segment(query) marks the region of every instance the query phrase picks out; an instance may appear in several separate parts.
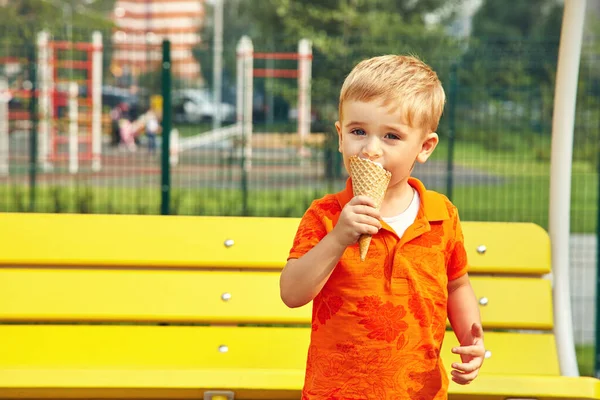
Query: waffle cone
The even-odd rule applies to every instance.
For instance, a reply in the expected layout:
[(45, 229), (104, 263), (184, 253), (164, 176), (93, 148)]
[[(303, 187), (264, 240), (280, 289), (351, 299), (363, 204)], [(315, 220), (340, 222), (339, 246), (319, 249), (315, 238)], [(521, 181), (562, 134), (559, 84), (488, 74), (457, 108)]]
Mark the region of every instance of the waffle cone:
[[(373, 199), (375, 202), (376, 209), (380, 209), (382, 203), (392, 174), (371, 161), (353, 155), (350, 159), (350, 174), (352, 181), (353, 192), (354, 196), (361, 195), (365, 195)], [(359, 241), (360, 255), (361, 261), (364, 261), (371, 241), (371, 235), (365, 234), (360, 236)]]

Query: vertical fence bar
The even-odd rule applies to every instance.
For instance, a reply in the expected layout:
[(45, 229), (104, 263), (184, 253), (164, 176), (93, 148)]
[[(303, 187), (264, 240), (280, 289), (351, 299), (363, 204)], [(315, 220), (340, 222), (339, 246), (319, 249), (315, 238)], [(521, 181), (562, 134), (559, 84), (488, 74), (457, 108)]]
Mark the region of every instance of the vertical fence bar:
[(170, 40), (164, 40), (162, 47), (162, 86), (163, 106), (162, 115), (163, 113), (161, 164), (161, 215), (170, 215), (170, 193), (171, 189), (170, 174), (170, 133), (172, 125), (171, 120), (171, 70), (172, 66), (171, 61)]
[(31, 212), (35, 211), (36, 197), (37, 172), (38, 152), (38, 96), (37, 73), (37, 59), (36, 55), (37, 50), (37, 46), (32, 46), (30, 50), (29, 59), (29, 78), (31, 86), (29, 109), (31, 122), (29, 134), (29, 211)]
[(213, 130), (220, 129), (223, 116), (221, 114), (222, 92), (222, 78), (223, 74), (222, 70), (223, 42), (223, 0), (215, 0), (214, 5), (214, 25), (213, 58), (213, 100), (215, 108), (215, 112), (213, 116)]
[(102, 78), (103, 50), (102, 33), (98, 31), (94, 31), (92, 38), (93, 45), (92, 58), (92, 81), (91, 86), (92, 112), (92, 171), (99, 171), (101, 168), (102, 137)]
[(248, 36), (243, 36), (238, 43), (237, 52), (237, 88), (238, 126), (240, 127), (242, 140), (241, 163), (241, 180), (242, 202), (242, 215), (248, 215), (248, 175), (252, 166), (252, 141), (253, 121), (252, 117), (253, 105), (253, 79), (254, 75), (253, 60), (253, 45), (251, 40)]
[(298, 46), (299, 59), (298, 60), (298, 134), (300, 138), (300, 156), (309, 155), (305, 147), (305, 142), (310, 133), (311, 123), (311, 87), (312, 65), (312, 44), (310, 40), (306, 39), (301, 39)]
[(254, 49), (252, 41), (248, 36), (241, 39), (244, 40), (242, 48), (243, 48), (244, 60), (244, 95), (243, 102), (244, 106), (243, 131), (245, 140), (244, 153), (244, 168), (247, 173), (250, 170), (252, 165), (252, 146), (253, 124), (253, 89), (254, 67)]
[(52, 96), (51, 94), (53, 89), (52, 80), (51, 59), (50, 55), (49, 42), (50, 37), (48, 32), (43, 31), (39, 33), (37, 42), (39, 55), (38, 56), (38, 67), (36, 76), (39, 80), (38, 85), (40, 114), (41, 120), (39, 124), (39, 143), (40, 147), (38, 152), (39, 160), (44, 171), (48, 171), (52, 168), (49, 161), (50, 147), (50, 139), (52, 107)]
[(450, 70), (450, 88), (448, 110), (448, 137), (449, 141), (448, 144), (447, 167), (446, 192), (447, 197), (452, 201), (453, 189), (453, 170), (454, 148), (454, 144), (456, 137), (455, 127), (456, 113), (455, 115), (456, 108), (456, 104), (458, 97), (457, 91), (458, 89), (457, 64), (453, 63)]

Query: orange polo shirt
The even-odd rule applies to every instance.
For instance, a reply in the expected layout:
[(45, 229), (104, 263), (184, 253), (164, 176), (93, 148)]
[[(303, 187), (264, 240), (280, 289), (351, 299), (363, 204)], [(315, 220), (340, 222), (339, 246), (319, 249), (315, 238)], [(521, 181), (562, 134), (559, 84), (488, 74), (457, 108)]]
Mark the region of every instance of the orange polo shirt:
[[(392, 400), (447, 399), (448, 377), (439, 355), (445, 332), (447, 316), (447, 282), (467, 273), (467, 262), (460, 222), (456, 208), (445, 196), (426, 189), (419, 180), (410, 177), (409, 184), (419, 192), (421, 202), (417, 218), (401, 238), (383, 221), (383, 228), (373, 237), (365, 262), (360, 261), (358, 244), (348, 247), (324, 287), (313, 301), (311, 342), (308, 353), (303, 400), (336, 400), (357, 399)], [(288, 258), (299, 258), (315, 246), (335, 225), (343, 208), (354, 195), (350, 178), (344, 191), (313, 201), (301, 221)]]

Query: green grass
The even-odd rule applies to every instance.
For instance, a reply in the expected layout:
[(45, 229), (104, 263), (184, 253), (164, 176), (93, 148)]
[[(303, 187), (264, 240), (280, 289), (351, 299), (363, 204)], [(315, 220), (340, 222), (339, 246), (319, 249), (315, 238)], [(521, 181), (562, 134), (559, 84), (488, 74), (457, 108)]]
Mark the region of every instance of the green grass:
[[(494, 221), (521, 221), (534, 222), (547, 229), (548, 223), (550, 165), (547, 160), (539, 159), (525, 141), (516, 141), (511, 151), (491, 151), (478, 144), (457, 143), (455, 149), (455, 169), (467, 168), (498, 176), (502, 183), (461, 185), (458, 180), (454, 187), (452, 199), (459, 209), (463, 220)], [(317, 190), (307, 187), (278, 190), (273, 182), (272, 189), (249, 190), (245, 211), (241, 188), (220, 190), (196, 188), (174, 189), (172, 193), (172, 213), (184, 215), (240, 215), (300, 217), (312, 199), (325, 195), (326, 189)], [(158, 214), (160, 209), (160, 193), (157, 181), (156, 187), (133, 188), (121, 187), (86, 187), (84, 182), (79, 190), (72, 185), (58, 188), (40, 184), (37, 191), (36, 211), (51, 212), (78, 212), (144, 214)], [(579, 233), (594, 233), (596, 228), (598, 177), (590, 163), (576, 162), (573, 165), (571, 231)], [(0, 211), (28, 211), (28, 187), (24, 186), (0, 186)], [(439, 161), (445, 160), (447, 153), (446, 143), (442, 141), (433, 158)], [(436, 190), (444, 192), (446, 187), (431, 187)], [(187, 126), (190, 130), (199, 128)]]
[[(465, 185), (455, 184), (452, 199), (459, 209), (463, 220), (498, 221), (528, 221), (537, 223), (547, 229), (548, 223), (550, 172), (550, 164), (545, 155), (548, 143), (532, 148), (526, 140), (516, 140), (510, 150), (500, 151), (488, 150), (479, 144), (467, 143), (457, 143), (454, 150), (454, 169), (467, 168), (488, 173), (503, 179), (503, 184), (481, 184)], [(571, 201), (571, 231), (581, 233), (594, 233), (596, 228), (596, 215), (598, 204), (598, 175), (591, 162), (575, 161), (572, 166)], [(439, 161), (447, 161), (447, 143), (441, 141), (432, 158)], [(445, 187), (434, 188), (444, 192)], [(545, 153), (540, 157), (539, 152)]]
[[(273, 190), (249, 191), (245, 210), (241, 190), (193, 189), (180, 190), (174, 189), (171, 196), (171, 214), (184, 215), (235, 215), (296, 217), (301, 216), (314, 198), (322, 196), (325, 192), (321, 191), (316, 192), (310, 189), (296, 189), (283, 191)], [(119, 188), (88, 187), (79, 189), (72, 187), (41, 187), (36, 190), (35, 212), (66, 213), (133, 214), (160, 214), (160, 193), (158, 188)], [(23, 186), (0, 186), (0, 212), (22, 212), (29, 211), (29, 189)]]
[[(549, 196), (547, 177), (515, 177), (500, 185), (455, 187), (453, 199), (460, 211), (462, 220), (534, 222), (547, 229)], [(300, 217), (313, 199), (323, 196), (328, 190), (304, 188), (280, 190), (275, 189), (253, 190), (248, 191), (247, 210), (243, 210), (243, 197), (241, 189), (174, 189), (172, 193), (172, 213), (183, 215), (238, 215)], [(158, 214), (160, 209), (160, 193), (158, 187), (129, 188), (117, 187), (63, 187), (39, 186), (36, 192), (36, 212), (118, 213), (123, 214)], [(574, 181), (575, 188), (573, 198), (571, 232), (590, 233), (595, 232), (595, 211), (596, 197), (594, 188), (596, 176), (586, 175)], [(29, 190), (24, 186), (0, 186), (0, 210), (11, 212), (28, 210)], [(576, 190), (580, 186), (589, 190)]]
[(594, 376), (594, 346), (590, 345), (585, 346), (576, 346), (576, 351), (579, 368), (580, 375), (585, 376)]
[[(453, 188), (453, 201), (460, 211), (462, 220), (529, 222), (534, 222), (548, 229), (549, 195), (549, 176), (505, 176), (506, 183), (499, 185), (486, 185), (460, 186)], [(571, 231), (579, 233), (594, 233), (596, 226), (597, 182), (596, 174), (589, 174), (585, 175), (574, 175), (572, 187), (571, 214)]]

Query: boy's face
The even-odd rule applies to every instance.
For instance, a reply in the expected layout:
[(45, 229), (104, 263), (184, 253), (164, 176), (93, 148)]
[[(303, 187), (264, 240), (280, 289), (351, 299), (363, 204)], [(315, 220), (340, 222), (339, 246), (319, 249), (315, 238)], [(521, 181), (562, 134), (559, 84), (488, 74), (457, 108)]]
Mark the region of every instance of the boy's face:
[(345, 101), (342, 107), (343, 118), (335, 124), (339, 138), (339, 150), (343, 155), (344, 165), (349, 172), (349, 158), (354, 155), (377, 162), (393, 174), (389, 186), (391, 188), (408, 179), (416, 161), (423, 163), (428, 159), (438, 143), (438, 137), (436, 133), (426, 132), (422, 129), (411, 127), (405, 124), (396, 108), (377, 101)]

